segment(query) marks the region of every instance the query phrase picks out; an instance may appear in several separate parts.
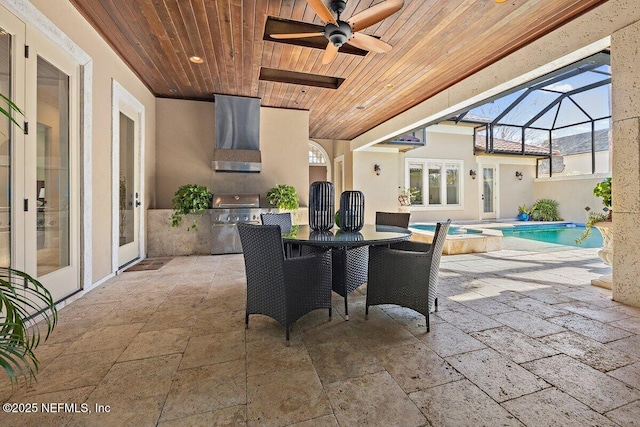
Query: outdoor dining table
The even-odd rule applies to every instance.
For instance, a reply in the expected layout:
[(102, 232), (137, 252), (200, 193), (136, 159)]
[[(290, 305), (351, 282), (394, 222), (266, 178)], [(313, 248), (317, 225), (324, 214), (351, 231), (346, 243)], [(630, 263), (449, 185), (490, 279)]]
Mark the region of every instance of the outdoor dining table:
[[(348, 287), (347, 262), (347, 250), (359, 247), (377, 245), (385, 245), (404, 241), (410, 239), (412, 232), (405, 228), (391, 226), (366, 224), (359, 232), (347, 232), (335, 227), (327, 231), (314, 231), (307, 225), (295, 225), (289, 230), (283, 230), (283, 241), (285, 245), (308, 246), (334, 250), (334, 267), (332, 271), (332, 280), (335, 291), (337, 285), (341, 290), (345, 300), (345, 319), (349, 320), (347, 300)], [(357, 258), (355, 262), (368, 262)], [(362, 267), (366, 273), (366, 264)]]

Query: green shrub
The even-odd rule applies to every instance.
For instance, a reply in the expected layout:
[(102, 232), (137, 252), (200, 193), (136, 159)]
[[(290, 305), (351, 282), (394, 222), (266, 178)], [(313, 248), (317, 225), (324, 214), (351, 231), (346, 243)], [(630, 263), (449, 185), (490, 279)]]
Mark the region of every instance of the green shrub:
[(598, 197), (602, 197), (603, 204), (605, 207), (610, 208), (612, 203), (611, 196), (611, 182), (612, 178), (609, 177), (595, 186), (593, 190), (593, 194)]
[[(170, 218), (172, 222), (172, 227), (178, 227), (180, 224), (184, 215), (193, 214), (197, 214), (201, 215), (204, 211), (210, 207), (212, 198), (212, 193), (207, 187), (196, 184), (189, 184), (180, 187), (176, 192), (172, 200), (172, 207), (175, 211)], [(197, 218), (194, 218), (193, 222), (187, 229), (197, 231)]]
[(266, 194), (267, 199), (269, 203), (275, 206), (279, 209), (296, 210), (299, 206), (298, 197), (295, 188), (292, 186), (284, 184), (278, 184), (277, 186), (270, 189)]
[(550, 199), (539, 199), (533, 205), (530, 212), (532, 220), (537, 221), (561, 221), (564, 219), (559, 215), (558, 208), (558, 202), (554, 200)]

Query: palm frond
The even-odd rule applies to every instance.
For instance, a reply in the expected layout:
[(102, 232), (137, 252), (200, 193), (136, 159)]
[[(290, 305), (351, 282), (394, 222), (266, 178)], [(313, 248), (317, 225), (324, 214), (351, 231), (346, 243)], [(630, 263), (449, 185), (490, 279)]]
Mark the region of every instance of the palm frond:
[(12, 382), (23, 376), (26, 380), (34, 379), (39, 367), (38, 361), (33, 351), (41, 341), (40, 327), (33, 316), (40, 315), (47, 330), (44, 339), (46, 340), (57, 323), (57, 311), (51, 294), (39, 281), (26, 273), (6, 267), (0, 267), (0, 364), (12, 381)]
[(0, 100), (7, 104), (7, 108), (0, 107), (0, 114), (5, 116), (13, 123), (22, 129), (22, 125), (13, 117), (12, 111), (16, 111), (19, 115), (24, 116), (24, 112), (13, 102), (9, 98), (4, 95), (0, 93)]

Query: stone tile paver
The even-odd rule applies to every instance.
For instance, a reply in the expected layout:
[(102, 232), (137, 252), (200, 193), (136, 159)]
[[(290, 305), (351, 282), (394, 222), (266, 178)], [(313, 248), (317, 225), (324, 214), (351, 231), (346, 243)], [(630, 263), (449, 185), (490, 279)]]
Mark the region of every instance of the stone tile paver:
[(486, 393), (497, 402), (501, 402), (535, 392), (550, 387), (547, 383), (522, 367), (491, 349), (484, 349), (445, 358), (453, 367)]
[(640, 398), (640, 390), (635, 389), (608, 375), (594, 369), (565, 355), (559, 355), (526, 363), (522, 366), (545, 380), (559, 389), (597, 411), (603, 413), (636, 400)]

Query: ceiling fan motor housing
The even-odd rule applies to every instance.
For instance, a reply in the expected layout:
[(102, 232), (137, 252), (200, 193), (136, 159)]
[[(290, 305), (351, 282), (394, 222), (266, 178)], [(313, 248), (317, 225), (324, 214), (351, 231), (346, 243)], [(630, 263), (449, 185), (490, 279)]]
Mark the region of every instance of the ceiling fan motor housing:
[(338, 20), (338, 26), (330, 23), (325, 26), (325, 37), (333, 44), (338, 47), (340, 47), (351, 37), (352, 33), (350, 25), (346, 22)]
[(340, 0), (332, 0), (331, 4), (330, 6), (332, 10), (338, 14), (340, 14), (345, 10), (346, 6), (346, 1)]

